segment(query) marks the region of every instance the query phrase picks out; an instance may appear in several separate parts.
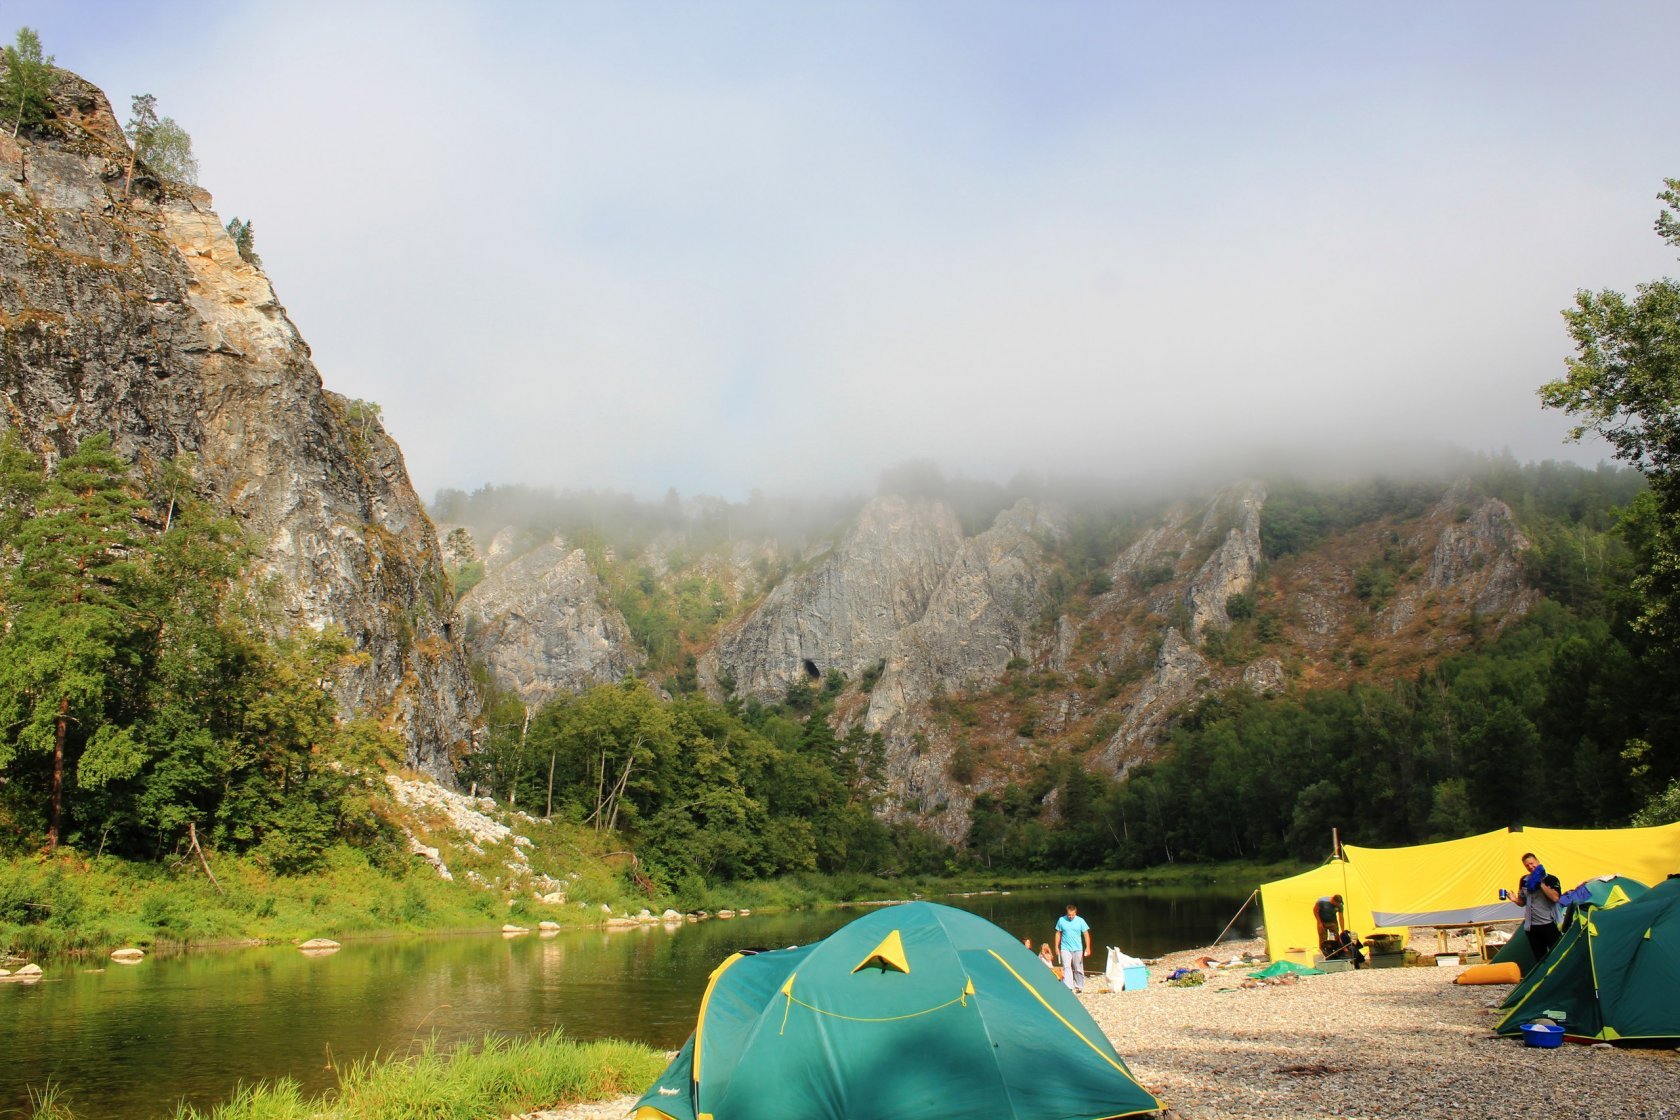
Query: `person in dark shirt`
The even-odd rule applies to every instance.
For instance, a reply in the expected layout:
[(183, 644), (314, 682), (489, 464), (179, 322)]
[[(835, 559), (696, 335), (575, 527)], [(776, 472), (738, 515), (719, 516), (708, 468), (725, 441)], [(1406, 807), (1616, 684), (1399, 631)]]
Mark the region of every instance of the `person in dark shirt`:
[(1351, 932), (1345, 929), (1343, 900), (1340, 894), (1319, 898), (1313, 906), (1321, 954), (1326, 961), (1341, 960), (1351, 961), (1356, 968), (1363, 967), (1365, 960), (1361, 943)]
[(1517, 904), (1524, 907), (1524, 929), (1536, 962), (1543, 959), (1560, 938), (1561, 934), (1556, 922), (1562, 885), (1555, 876), (1549, 875), (1533, 853), (1526, 853), (1521, 857), (1525, 872), (1521, 880), (1515, 898)]

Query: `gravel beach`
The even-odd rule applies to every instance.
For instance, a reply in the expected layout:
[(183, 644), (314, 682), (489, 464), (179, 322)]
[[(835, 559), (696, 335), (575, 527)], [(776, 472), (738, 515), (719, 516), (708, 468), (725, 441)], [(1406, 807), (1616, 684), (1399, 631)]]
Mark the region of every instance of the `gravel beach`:
[[(1172, 954), (1150, 967), (1151, 985), (1142, 991), (1113, 993), (1090, 984), (1082, 1000), (1141, 1082), (1167, 1104), (1167, 1120), (1237, 1120), (1241, 1118), (1440, 1118), (1444, 1120), (1606, 1120), (1680, 1117), (1680, 1051), (1568, 1044), (1558, 1049), (1536, 1049), (1491, 1034), (1497, 1006), (1510, 987), (1454, 985), (1459, 967), (1373, 969), (1300, 979), (1297, 983), (1243, 988), (1246, 973), (1264, 966), (1262, 942), (1252, 941)], [(1209, 954), (1227, 960), (1246, 952), (1263, 958), (1259, 964), (1209, 971), (1204, 986), (1178, 989), (1159, 982), (1175, 967), (1192, 967)], [(530, 1114), (526, 1120), (608, 1120), (626, 1115), (635, 1097)]]

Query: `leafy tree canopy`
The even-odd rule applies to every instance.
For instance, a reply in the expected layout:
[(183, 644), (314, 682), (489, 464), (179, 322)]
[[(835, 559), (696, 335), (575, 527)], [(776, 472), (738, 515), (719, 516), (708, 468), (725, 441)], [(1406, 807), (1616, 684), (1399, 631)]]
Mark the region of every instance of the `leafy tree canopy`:
[[(1642, 528), (1645, 565), (1635, 584), (1646, 600), (1638, 623), (1671, 643), (1680, 637), (1680, 283), (1667, 277), (1640, 285), (1633, 299), (1618, 291), (1578, 292), (1574, 309), (1563, 312), (1577, 351), (1568, 361), (1566, 376), (1544, 384), (1539, 393), (1545, 406), (1564, 410), (1578, 421), (1569, 434), (1578, 440), (1591, 430), (1607, 440), (1616, 458), (1629, 462), (1648, 477), (1653, 497)], [(1665, 205), (1654, 227), (1666, 243), (1680, 249), (1680, 179), (1668, 179), (1658, 197)]]

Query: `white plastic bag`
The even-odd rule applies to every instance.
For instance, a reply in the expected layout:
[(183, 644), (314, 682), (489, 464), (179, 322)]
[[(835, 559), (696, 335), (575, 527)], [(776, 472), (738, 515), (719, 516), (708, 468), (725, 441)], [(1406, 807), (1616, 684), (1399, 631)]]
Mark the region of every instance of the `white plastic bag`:
[(1121, 991), (1126, 989), (1125, 969), (1130, 968), (1143, 968), (1143, 960), (1124, 954), (1118, 947), (1108, 946), (1105, 975), (1109, 983), (1111, 991)]

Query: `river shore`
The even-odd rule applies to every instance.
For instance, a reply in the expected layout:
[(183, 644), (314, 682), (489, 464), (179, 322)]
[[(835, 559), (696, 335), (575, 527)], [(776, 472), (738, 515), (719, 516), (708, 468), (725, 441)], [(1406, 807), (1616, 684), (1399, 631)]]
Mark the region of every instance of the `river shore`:
[[(1492, 1034), (1495, 1011), (1508, 986), (1455, 986), (1460, 967), (1375, 969), (1305, 978), (1293, 984), (1240, 986), (1255, 965), (1209, 971), (1206, 985), (1179, 989), (1159, 982), (1175, 967), (1193, 967), (1210, 954), (1226, 961), (1245, 952), (1264, 958), (1262, 941), (1227, 942), (1217, 948), (1170, 954), (1151, 967), (1151, 985), (1142, 991), (1113, 993), (1090, 984), (1082, 1000), (1141, 1082), (1167, 1104), (1167, 1120), (1243, 1120), (1247, 1118), (1481, 1120), (1639, 1120), (1680, 1117), (1680, 1051), (1568, 1044), (1557, 1050), (1536, 1049)], [(625, 1097), (530, 1114), (522, 1120), (607, 1120), (625, 1116), (636, 1098)]]

